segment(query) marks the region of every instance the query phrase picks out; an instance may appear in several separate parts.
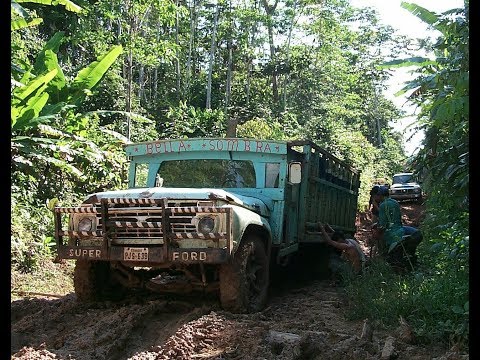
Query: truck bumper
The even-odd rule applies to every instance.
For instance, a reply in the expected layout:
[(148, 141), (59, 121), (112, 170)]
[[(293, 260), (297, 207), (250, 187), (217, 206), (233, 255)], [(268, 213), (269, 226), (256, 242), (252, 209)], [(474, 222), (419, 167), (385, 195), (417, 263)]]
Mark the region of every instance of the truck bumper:
[(390, 197), (391, 198), (395, 200), (416, 200), (422, 198), (422, 194), (391, 194)]
[[(87, 246), (62, 246), (58, 246), (58, 254), (60, 258), (77, 260), (78, 259), (93, 260), (116, 261), (128, 262), (135, 265), (141, 266), (147, 264), (151, 266), (155, 264), (167, 263), (187, 263), (191, 264), (198, 263), (214, 264), (228, 262), (230, 255), (226, 249), (198, 249), (172, 248), (167, 250), (165, 247), (137, 247), (133, 248), (122, 246), (113, 246), (107, 249), (101, 247)], [(137, 255), (132, 258), (133, 253)], [(137, 250), (132, 253), (132, 249)]]

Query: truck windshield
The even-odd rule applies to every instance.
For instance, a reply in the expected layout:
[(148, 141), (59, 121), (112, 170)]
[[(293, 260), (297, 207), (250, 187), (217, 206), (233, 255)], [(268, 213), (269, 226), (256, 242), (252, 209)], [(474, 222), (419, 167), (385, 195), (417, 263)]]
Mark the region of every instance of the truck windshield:
[(411, 174), (405, 174), (403, 175), (397, 175), (393, 176), (393, 184), (402, 184), (412, 182), (414, 182), (413, 175)]
[(254, 167), (252, 161), (235, 160), (197, 159), (195, 160), (179, 160), (162, 162), (158, 174), (163, 180), (163, 187), (210, 188), (256, 188), (256, 179)]

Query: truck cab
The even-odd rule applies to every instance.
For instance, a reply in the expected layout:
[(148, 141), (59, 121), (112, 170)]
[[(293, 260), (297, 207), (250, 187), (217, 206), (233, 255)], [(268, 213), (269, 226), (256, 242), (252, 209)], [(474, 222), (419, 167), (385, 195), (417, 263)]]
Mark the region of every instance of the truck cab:
[(58, 207), (54, 209), (56, 242), (60, 258), (76, 260), (74, 279), (75, 291), (79, 299), (90, 301), (126, 288), (147, 288), (155, 291), (168, 292), (213, 291), (219, 293), (221, 304), (227, 310), (238, 312), (252, 312), (262, 310), (267, 300), (270, 263), (283, 263), (305, 243), (320, 242), (318, 235), (312, 235), (319, 221), (326, 222), (343, 231), (355, 232), (355, 218), (360, 174), (310, 141), (291, 142), (267, 140), (227, 138), (197, 138), (158, 141), (130, 144), (125, 147), (126, 155), (130, 158), (128, 189), (107, 191), (91, 194), (77, 207)]

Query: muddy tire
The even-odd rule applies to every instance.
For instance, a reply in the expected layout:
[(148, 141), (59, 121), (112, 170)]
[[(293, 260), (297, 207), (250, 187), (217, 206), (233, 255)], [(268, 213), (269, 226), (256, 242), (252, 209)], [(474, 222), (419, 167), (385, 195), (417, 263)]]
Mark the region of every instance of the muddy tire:
[(220, 299), (222, 307), (226, 310), (236, 313), (251, 313), (260, 311), (264, 308), (267, 300), (269, 280), (269, 259), (263, 242), (257, 235), (249, 235), (241, 243), (231, 262), (221, 266), (220, 271)]
[(110, 263), (103, 261), (95, 261), (77, 260), (74, 273), (74, 288), (77, 299), (83, 302), (103, 300), (111, 298), (114, 293), (114, 286), (111, 274)]

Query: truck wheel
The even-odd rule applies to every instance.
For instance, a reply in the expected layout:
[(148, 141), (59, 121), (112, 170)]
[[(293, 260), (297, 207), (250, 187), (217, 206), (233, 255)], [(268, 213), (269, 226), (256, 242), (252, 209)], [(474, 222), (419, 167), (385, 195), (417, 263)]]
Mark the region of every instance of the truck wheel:
[(90, 301), (101, 300), (108, 297), (113, 294), (113, 284), (111, 276), (111, 271), (110, 264), (105, 261), (97, 261), (77, 260), (74, 273), (74, 289), (78, 300), (83, 301)]
[(220, 298), (222, 307), (226, 310), (236, 313), (242, 313), (247, 312), (249, 313), (261, 311), (266, 304), (269, 280), (269, 263), (264, 244), (258, 236), (254, 235), (250, 235), (241, 243), (231, 262), (221, 266), (220, 271)]

